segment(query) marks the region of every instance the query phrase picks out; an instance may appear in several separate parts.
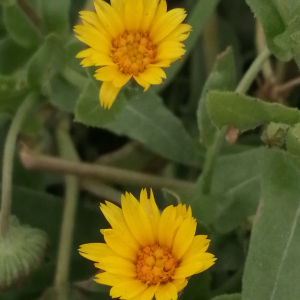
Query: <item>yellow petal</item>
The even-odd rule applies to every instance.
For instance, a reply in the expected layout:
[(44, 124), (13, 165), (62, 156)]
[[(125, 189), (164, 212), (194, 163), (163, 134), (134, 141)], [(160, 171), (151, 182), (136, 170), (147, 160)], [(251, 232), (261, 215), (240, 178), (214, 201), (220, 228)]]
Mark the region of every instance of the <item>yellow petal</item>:
[(114, 66), (105, 66), (100, 68), (96, 71), (95, 78), (100, 81), (113, 81), (121, 72), (119, 71), (119, 67), (116, 65), (112, 65)]
[(125, 10), (126, 0), (110, 0), (111, 5), (113, 8), (118, 14), (120, 18), (124, 23), (125, 21)]
[(162, 49), (160, 54), (159, 54), (156, 56), (156, 60), (170, 60), (172, 61), (176, 60), (180, 58), (185, 54), (186, 50), (181, 47), (178, 47), (174, 49)]
[(210, 240), (209, 239), (208, 240), (206, 235), (198, 235), (194, 237), (192, 242), (190, 246), (184, 254), (182, 258), (182, 260), (184, 260), (191, 256), (196, 255), (202, 252), (204, 252), (206, 251), (204, 247), (209, 245)]
[(197, 224), (195, 219), (193, 218), (187, 218), (189, 219), (185, 219), (179, 228), (175, 236), (173, 245), (172, 252), (179, 261), (191, 244), (194, 238)]
[(149, 218), (143, 210), (139, 203), (132, 194), (125, 193), (125, 197), (123, 194), (121, 200), (123, 214), (125, 219), (128, 226), (132, 233), (139, 243), (143, 246), (152, 245), (154, 242), (154, 236), (150, 222)]
[(203, 266), (199, 268), (199, 270), (194, 274), (197, 274), (204, 271), (210, 267), (215, 264), (216, 258), (213, 258), (215, 259), (205, 261), (203, 262)]
[(158, 20), (154, 23), (149, 35), (152, 40), (152, 42), (156, 44), (166, 37), (174, 30), (175, 30), (178, 25), (182, 23), (186, 16), (184, 9), (176, 8), (178, 9), (173, 9), (168, 12), (165, 14)]
[(125, 29), (124, 25), (121, 21), (120, 17), (119, 16), (116, 12), (109, 4), (102, 0), (97, 0), (93, 3), (95, 3), (95, 8), (98, 16), (106, 30), (108, 31), (113, 38), (117, 38), (117, 36), (123, 33)]
[(143, 1), (141, 0), (127, 0), (125, 10), (125, 17), (126, 29), (129, 31), (138, 31), (140, 27), (143, 15)]
[(144, 87), (144, 93), (150, 86), (150, 84), (138, 76), (133, 76), (136, 81), (140, 86)]
[(128, 259), (134, 262), (136, 260), (137, 256), (137, 252), (128, 246), (128, 244), (121, 240), (120, 239), (118, 235), (114, 234), (114, 230), (112, 229), (105, 229), (101, 230), (101, 232), (104, 236), (105, 241), (110, 248), (115, 252), (121, 256), (126, 259)]
[(172, 247), (173, 240), (174, 236), (174, 228), (176, 212), (173, 206), (168, 206), (162, 213), (159, 224), (158, 229), (158, 240), (160, 245), (164, 245), (171, 249)]
[(171, 40), (169, 41), (175, 41), (180, 42), (186, 39), (189, 35), (192, 28), (190, 25), (186, 24), (181, 24), (176, 28), (168, 35), (158, 43), (158, 46), (165, 41)]
[(180, 266), (183, 266), (192, 263), (196, 261), (202, 261), (202, 262), (206, 261), (210, 261), (214, 259), (214, 255), (210, 253), (204, 252), (204, 253), (202, 252), (188, 257), (181, 262)]
[(99, 52), (99, 51), (92, 49), (92, 55), (90, 57), (92, 61), (93, 61), (95, 66), (103, 66), (107, 65), (112, 66), (116, 64), (113, 62), (111, 57), (105, 54)]
[(140, 198), (140, 204), (142, 208), (150, 219), (150, 223), (152, 227), (155, 238), (155, 240), (158, 240), (158, 228), (160, 217), (160, 213), (155, 201), (152, 189), (151, 188), (150, 195), (150, 199), (148, 199), (148, 197), (146, 189), (142, 189), (141, 191)]
[(114, 298), (120, 297), (123, 299), (129, 299), (134, 297), (144, 291), (147, 287), (147, 285), (139, 280), (133, 279), (129, 279), (131, 280), (124, 281), (112, 287), (110, 291), (110, 295)]
[(115, 77), (113, 81), (113, 85), (116, 87), (121, 87), (125, 85), (130, 79), (133, 76), (131, 75), (130, 75), (119, 72), (119, 74)]
[(109, 256), (100, 258), (98, 263), (95, 264), (96, 267), (105, 271), (108, 272), (118, 275), (130, 277), (135, 277), (137, 276), (136, 271), (136, 266), (132, 262), (117, 255), (113, 256)]
[(158, 285), (152, 285), (150, 286), (144, 291), (142, 293), (138, 295), (139, 297), (139, 299), (134, 299), (137, 300), (152, 300), (154, 296), (156, 289), (157, 291)]
[(102, 258), (100, 257), (105, 257), (115, 255), (115, 254), (107, 244), (101, 243), (91, 243), (87, 244), (84, 244), (80, 246), (79, 251), (80, 255), (90, 260), (97, 262)]
[(125, 277), (113, 274), (106, 272), (104, 272), (96, 275), (96, 279), (93, 280), (97, 282), (97, 283), (106, 285), (111, 286), (117, 285), (118, 284), (128, 278), (126, 277)]
[(165, 284), (160, 284), (155, 293), (155, 296), (156, 300), (177, 300), (178, 296), (177, 290), (175, 286), (171, 283), (170, 282)]
[(172, 282), (175, 286), (177, 290), (177, 292), (179, 292), (183, 289), (184, 289), (187, 284), (188, 284), (188, 280), (184, 278), (180, 279), (177, 279), (172, 281)]
[(107, 82), (107, 81), (102, 83), (102, 86), (101, 86), (99, 95), (100, 103), (104, 108), (106, 108), (110, 109), (116, 98), (121, 88), (118, 88), (113, 85), (112, 82)]
[(157, 56), (160, 56), (158, 55), (167, 51), (172, 51), (179, 50), (184, 48), (184, 44), (180, 43), (181, 42), (171, 41), (165, 41), (158, 46), (157, 51)]
[(159, 61), (154, 64), (149, 64), (147, 67), (147, 68), (152, 67), (158, 67), (162, 68), (169, 67), (171, 63), (170, 60), (163, 60)]
[(118, 207), (110, 202), (106, 201), (106, 205), (101, 204), (100, 208), (106, 218), (112, 227), (115, 231), (115, 235), (116, 233), (122, 241), (127, 242), (128, 246), (130, 246), (133, 250), (137, 252), (139, 250), (140, 246), (136, 240), (133, 236), (128, 227), (123, 216), (122, 210)]
[(81, 64), (84, 68), (85, 67), (93, 66), (94, 64), (94, 63), (91, 59), (90, 57), (88, 57), (84, 58), (81, 62)]
[(203, 266), (204, 265), (203, 262), (197, 261), (188, 265), (182, 266), (180, 266), (177, 268), (173, 277), (173, 279), (177, 279), (186, 278), (191, 276), (199, 272), (199, 271)]
[(158, 6), (151, 25), (152, 27), (154, 23), (155, 25), (157, 21), (165, 14), (166, 14), (167, 10), (167, 5), (166, 0), (160, 0), (160, 2)]
[(89, 23), (90, 24), (94, 26), (103, 34), (109, 39), (111, 38), (111, 36), (110, 34), (105, 28), (99, 19), (96, 13), (89, 11), (82, 11), (80, 12), (81, 18), (82, 20)]
[(111, 42), (99, 31), (91, 26), (78, 25), (74, 27), (74, 32), (76, 32), (79, 36), (76, 37), (83, 42), (91, 47), (96, 49), (99, 51), (108, 55), (110, 55), (112, 46)]
[(140, 27), (142, 32), (147, 32), (152, 22), (158, 6), (159, 0), (144, 0), (144, 8), (143, 13), (142, 22)]
[(151, 84), (160, 84), (162, 81), (162, 77), (165, 78), (166, 78), (166, 74), (165, 73), (161, 68), (157, 67), (148, 67), (145, 71), (139, 74), (139, 77), (145, 81)]

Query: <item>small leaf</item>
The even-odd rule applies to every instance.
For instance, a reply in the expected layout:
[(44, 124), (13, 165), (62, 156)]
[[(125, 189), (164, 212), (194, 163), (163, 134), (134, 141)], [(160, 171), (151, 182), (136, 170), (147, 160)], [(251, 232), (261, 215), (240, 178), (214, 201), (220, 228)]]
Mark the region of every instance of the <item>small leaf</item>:
[(235, 86), (236, 82), (235, 65), (233, 52), (231, 48), (229, 48), (221, 54), (218, 58), (213, 70), (209, 76), (207, 80), (203, 89), (199, 104), (197, 113), (198, 123), (201, 139), (204, 144), (208, 146), (212, 144), (214, 140), (214, 136), (217, 129), (212, 123), (209, 115), (208, 115), (206, 102), (207, 92), (210, 90), (233, 90)]
[(233, 125), (242, 131), (252, 129), (262, 124), (266, 124), (271, 122), (278, 123), (284, 123), (289, 125), (293, 125), (300, 122), (300, 112), (296, 109), (287, 107), (280, 104), (263, 102), (261, 100), (232, 92), (222, 92), (212, 91), (208, 93), (207, 105), (209, 113), (215, 125), (220, 128), (226, 125)]
[(10, 221), (9, 230), (6, 236), (0, 240), (0, 285), (2, 289), (9, 286), (15, 282), (27, 276), (40, 266), (42, 261), (44, 260), (44, 254), (47, 243), (47, 236), (42, 230), (20, 225), (16, 217), (11, 217)]
[(282, 49), (279, 45), (275, 44), (274, 40), (277, 36), (282, 34), (286, 30), (286, 26), (274, 2), (276, 1), (264, 0), (245, 0), (261, 23), (263, 27), (268, 47), (273, 54), (279, 59), (284, 61), (288, 61), (292, 58), (292, 54), (290, 51), (286, 51), (286, 49)]
[(141, 143), (147, 148), (160, 155), (174, 161), (188, 165), (193, 165), (198, 164), (198, 159), (195, 147), (193, 145), (190, 137), (183, 126), (180, 120), (171, 113), (164, 105), (161, 98), (149, 90), (148, 92), (138, 94), (140, 95), (129, 102), (127, 104), (118, 116), (115, 121), (107, 124), (103, 127), (117, 134), (124, 135), (136, 140)]
[(242, 298), (244, 300), (262, 299), (283, 300), (294, 300), (298, 298), (300, 293), (300, 287), (298, 279), (300, 276), (300, 263), (298, 258), (299, 254), (300, 242), (299, 236), (300, 230), (300, 173), (293, 165), (290, 160), (289, 155), (282, 151), (273, 149), (265, 149), (261, 160), (262, 172), (261, 182), (262, 198), (262, 202), (257, 214), (251, 236), (249, 251), (244, 272)]
[(89, 126), (97, 127), (101, 127), (110, 122), (113, 121), (123, 108), (125, 106), (126, 100), (124, 93), (120, 92), (110, 110), (105, 109), (100, 105), (99, 98), (99, 89), (92, 83), (94, 82), (89, 81), (86, 87), (80, 96), (76, 105), (75, 114), (75, 121), (82, 123)]
[(27, 70), (27, 77), (28, 85), (34, 88), (41, 85), (47, 81), (48, 81), (55, 72), (64, 68), (65, 62), (65, 54), (64, 49), (62, 45), (62, 41), (54, 34), (50, 34), (46, 39), (43, 45), (41, 46), (30, 60)]
[(39, 43), (40, 38), (37, 30), (34, 25), (18, 5), (4, 7), (3, 10), (4, 23), (7, 30), (11, 38), (18, 44), (26, 48), (31, 48), (36, 47)]
[(42, 17), (47, 34), (48, 33), (52, 32), (56, 33), (62, 37), (66, 37), (70, 30), (70, 22), (69, 18), (70, 10), (70, 0), (50, 0), (52, 1), (45, 0), (41, 0), (41, 9)]

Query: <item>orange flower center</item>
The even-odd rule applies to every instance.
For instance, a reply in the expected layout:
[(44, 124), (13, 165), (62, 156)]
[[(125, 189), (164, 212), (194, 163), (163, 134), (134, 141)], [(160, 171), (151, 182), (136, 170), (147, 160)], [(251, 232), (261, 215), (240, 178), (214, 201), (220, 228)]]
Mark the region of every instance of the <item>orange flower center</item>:
[(155, 63), (156, 52), (156, 48), (150, 39), (147, 33), (131, 33), (125, 32), (122, 37), (115, 38), (112, 42), (113, 47), (112, 52), (113, 52), (112, 56), (113, 62), (119, 65), (120, 71), (126, 74), (135, 75), (137, 76), (140, 72), (144, 72), (145, 68), (147, 65)]
[(138, 277), (141, 281), (150, 285), (155, 285), (159, 283), (166, 283), (172, 280), (173, 276), (178, 265), (177, 260), (170, 252), (168, 248), (164, 246), (154, 245), (155, 246), (147, 246), (140, 250), (138, 254), (137, 265), (137, 271)]

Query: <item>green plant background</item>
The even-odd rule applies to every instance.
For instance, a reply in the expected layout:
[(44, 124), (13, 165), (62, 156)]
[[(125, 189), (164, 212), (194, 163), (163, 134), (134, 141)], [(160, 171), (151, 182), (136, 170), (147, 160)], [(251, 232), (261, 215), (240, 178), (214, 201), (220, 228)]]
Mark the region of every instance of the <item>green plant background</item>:
[[(193, 31), (185, 43), (187, 51), (182, 61), (175, 62), (166, 70), (167, 78), (162, 85), (152, 87), (145, 93), (132, 82), (124, 87), (110, 110), (100, 107), (98, 96), (100, 83), (93, 78), (94, 68), (82, 68), (74, 55), (86, 47), (73, 36), (72, 27), (79, 22), (78, 11), (93, 8), (93, 2), (88, 0), (0, 0), (0, 153), (2, 158), (6, 135), (17, 110), (29, 93), (38, 92), (38, 101), (23, 123), (14, 155), (12, 212), (20, 222), (45, 231), (49, 242), (42, 265), (29, 276), (19, 278), (11, 286), (0, 289), (0, 300), (57, 299), (51, 293), (55, 275), (64, 203), (65, 173), (55, 173), (56, 165), (30, 169), (21, 153), (28, 151), (33, 158), (42, 155), (89, 163), (95, 168), (107, 167), (105, 175), (85, 174), (77, 164), (79, 177), (71, 176), (71, 185), (79, 185), (76, 219), (74, 228), (68, 286), (72, 289), (67, 299), (110, 299), (108, 288), (94, 283), (92, 279), (96, 272), (93, 264), (80, 256), (77, 249), (80, 244), (103, 241), (99, 230), (109, 226), (99, 210), (99, 203), (106, 199), (118, 203), (121, 193), (129, 191), (138, 197), (141, 188), (153, 188), (160, 209), (179, 201), (191, 206), (198, 223), (197, 234), (209, 234), (211, 245), (209, 249), (218, 259), (213, 267), (201, 274), (192, 277), (180, 296), (180, 300), (297, 300), (300, 294), (299, 236), (300, 232), (300, 146), (299, 142), (300, 104), (299, 72), (300, 60), (300, 5), (298, 0), (168, 0), (168, 8), (185, 7), (188, 15), (186, 22), (192, 25)], [(65, 147), (71, 147), (72, 156), (65, 154)], [(60, 139), (57, 130), (63, 130), (63, 134)], [(135, 175), (142, 181), (134, 181)]]

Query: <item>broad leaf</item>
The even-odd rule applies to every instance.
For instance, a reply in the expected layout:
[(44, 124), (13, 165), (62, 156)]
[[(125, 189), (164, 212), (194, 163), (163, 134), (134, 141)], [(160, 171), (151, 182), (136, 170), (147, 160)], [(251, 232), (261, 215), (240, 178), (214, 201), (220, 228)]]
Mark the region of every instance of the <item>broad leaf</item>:
[(286, 147), (292, 159), (298, 168), (300, 168), (300, 124), (296, 124), (296, 125), (288, 130), (286, 137)]
[(121, 135), (125, 135), (142, 143), (145, 147), (162, 156), (177, 162), (189, 165), (194, 165), (198, 163), (198, 159), (196, 151), (191, 139), (179, 119), (172, 114), (164, 105), (162, 99), (151, 91), (140, 94), (129, 102), (127, 104), (115, 120), (115, 121), (105, 125), (104, 128)]
[(300, 113), (298, 109), (291, 108), (275, 103), (268, 103), (261, 100), (232, 92), (224, 92), (212, 91), (208, 93), (207, 105), (209, 113), (215, 125), (220, 128), (223, 126), (232, 124), (241, 131), (252, 129), (262, 124), (266, 124), (271, 122), (278, 123), (284, 123), (289, 125), (293, 125), (300, 122)]
[(268, 47), (272, 53), (280, 59), (286, 61), (291, 59), (292, 55), (291, 51), (287, 51), (276, 44), (275, 45), (274, 38), (275, 38), (283, 33), (286, 29), (285, 23), (278, 10), (273, 0), (245, 0), (261, 23), (263, 27)]
[(213, 298), (212, 300), (241, 300), (242, 298), (241, 299), (241, 294), (232, 294), (228, 295), (221, 295)]
[(299, 236), (300, 232), (300, 173), (292, 164), (287, 154), (281, 151), (265, 149), (261, 164), (262, 164), (262, 181), (261, 185), (262, 193), (262, 202), (257, 213), (251, 236), (249, 251), (244, 274), (242, 300), (263, 300), (267, 299), (272, 300), (294, 300), (298, 298), (300, 293), (300, 286), (298, 280), (300, 276), (300, 263), (298, 258), (299, 254), (300, 242)]
[(30, 48), (35, 47), (39, 44), (39, 35), (37, 30), (35, 26), (18, 5), (14, 5), (12, 6), (8, 6), (3, 8), (4, 22), (7, 30), (11, 38), (18, 44), (26, 48)]
[(235, 65), (233, 53), (232, 49), (229, 48), (221, 54), (218, 58), (213, 70), (209, 76), (207, 80), (203, 89), (198, 108), (197, 112), (198, 124), (200, 132), (200, 136), (203, 144), (208, 146), (212, 144), (214, 140), (214, 136), (217, 129), (213, 124), (209, 115), (208, 116), (206, 98), (209, 90), (233, 90), (235, 86), (236, 82)]
[(224, 233), (229, 232), (239, 225), (249, 216), (255, 213), (259, 198), (259, 183), (260, 175), (259, 160), (261, 153), (261, 148), (247, 151), (237, 154), (227, 155), (220, 158), (217, 163), (215, 169), (212, 184), (211, 195), (201, 195), (202, 186), (201, 177), (199, 178), (193, 198), (191, 203), (195, 217), (201, 222), (206, 224), (215, 226), (218, 231)]

